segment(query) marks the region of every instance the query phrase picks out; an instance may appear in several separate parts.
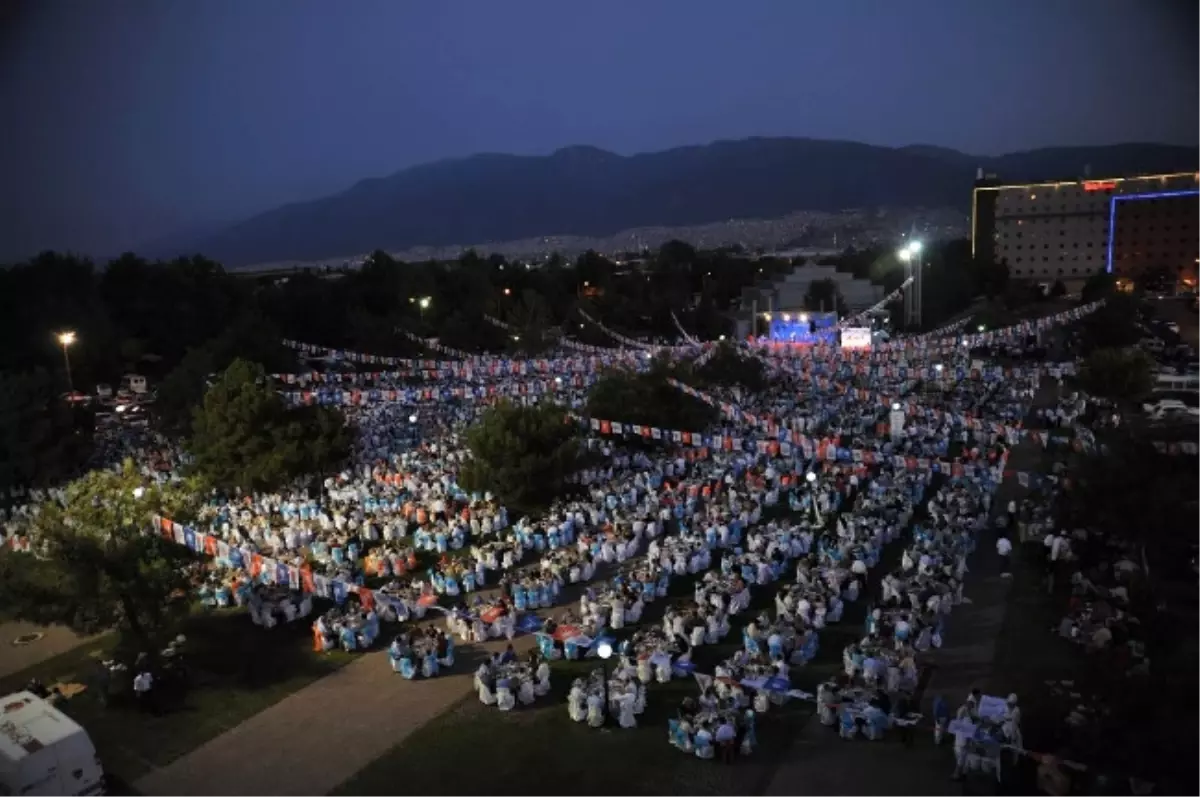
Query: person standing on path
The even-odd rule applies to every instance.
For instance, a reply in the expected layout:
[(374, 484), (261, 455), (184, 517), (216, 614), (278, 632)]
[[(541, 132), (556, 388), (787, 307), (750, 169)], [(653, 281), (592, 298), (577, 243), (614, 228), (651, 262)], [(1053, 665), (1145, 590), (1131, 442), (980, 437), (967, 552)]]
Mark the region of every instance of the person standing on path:
[(1012, 574), (1010, 568), (1010, 559), (1013, 547), (1011, 542), (1007, 536), (1001, 536), (997, 539), (996, 546), (997, 553), (1000, 557), (1000, 574), (1002, 578), (1011, 578)]

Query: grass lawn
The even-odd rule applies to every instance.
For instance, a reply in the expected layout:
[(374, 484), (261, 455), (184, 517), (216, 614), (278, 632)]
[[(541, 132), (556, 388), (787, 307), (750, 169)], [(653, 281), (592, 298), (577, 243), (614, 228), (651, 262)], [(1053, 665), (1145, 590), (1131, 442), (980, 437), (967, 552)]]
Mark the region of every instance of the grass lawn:
[[(789, 754), (795, 736), (815, 711), (812, 703), (793, 700), (758, 717), (758, 750), (731, 766), (683, 754), (667, 742), (667, 723), (684, 697), (697, 695), (697, 685), (691, 677), (648, 686), (646, 709), (636, 729), (622, 730), (613, 722), (602, 730), (569, 720), (565, 698), (573, 680), (601, 666), (598, 660), (552, 663), (551, 693), (531, 706), (504, 713), (479, 703), (473, 693), (343, 784), (334, 794), (393, 794), (397, 792), (435, 794), (556, 794), (573, 791), (594, 794), (670, 794), (717, 795), (763, 793), (782, 757)], [(841, 651), (853, 639), (861, 637), (868, 597), (875, 594), (878, 578), (896, 564), (903, 546), (898, 542), (887, 548), (859, 602), (847, 606), (842, 622), (821, 632), (819, 654), (807, 667), (792, 670), (792, 686), (812, 692), (841, 666)], [(696, 648), (692, 653), (699, 672), (708, 673), (741, 646), (741, 628), (764, 608), (772, 607), (776, 588), (757, 589), (750, 610), (733, 619), (731, 632), (721, 644)], [(641, 626), (659, 621), (668, 602), (692, 595), (693, 578), (674, 580), (670, 597), (648, 605)]]
[(196, 614), (188, 620), (184, 632), (187, 636), (186, 653), (192, 685), (180, 705), (164, 709), (160, 716), (150, 716), (122, 699), (103, 704), (94, 687), (101, 659), (106, 658), (116, 642), (116, 635), (108, 635), (0, 680), (0, 695), (20, 690), (34, 677), (46, 685), (80, 683), (90, 687), (58, 706), (87, 729), (118, 793), (148, 771), (171, 762), (351, 660), (345, 653), (318, 654), (311, 651), (311, 629), (306, 622), (282, 625), (270, 631), (254, 626), (243, 611), (228, 610)]

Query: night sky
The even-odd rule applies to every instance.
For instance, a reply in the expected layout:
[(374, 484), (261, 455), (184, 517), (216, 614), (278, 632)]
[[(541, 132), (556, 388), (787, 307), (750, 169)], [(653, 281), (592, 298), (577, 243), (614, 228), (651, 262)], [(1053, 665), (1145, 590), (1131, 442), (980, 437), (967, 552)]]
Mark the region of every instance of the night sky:
[(599, 3), (498, 0), (286, 0), (36, 0), (5, 6), (0, 46), (0, 97), (5, 133), (0, 153), (0, 258), (16, 258), (47, 247), (107, 255), (172, 234), (239, 219), (282, 203), (321, 196), (420, 162), (486, 151), (541, 154), (572, 144), (591, 144), (624, 154), (754, 135), (852, 139), (881, 145), (934, 144), (985, 155), (1043, 146), (1144, 141), (1196, 145), (1198, 84), (1197, 5), (1193, 0), (836, 0), (627, 0)]

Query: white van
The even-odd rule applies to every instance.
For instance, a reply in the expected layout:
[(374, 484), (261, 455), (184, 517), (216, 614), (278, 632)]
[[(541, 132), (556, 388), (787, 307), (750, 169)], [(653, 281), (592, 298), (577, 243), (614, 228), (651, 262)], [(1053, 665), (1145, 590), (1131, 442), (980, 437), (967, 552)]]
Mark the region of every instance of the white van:
[(27, 691), (0, 698), (0, 795), (99, 795), (104, 793), (104, 779), (101, 765), (92, 742), (82, 727), (44, 700)]
[(121, 386), (122, 391), (138, 394), (146, 393), (148, 389), (146, 377), (138, 374), (127, 374), (122, 377)]

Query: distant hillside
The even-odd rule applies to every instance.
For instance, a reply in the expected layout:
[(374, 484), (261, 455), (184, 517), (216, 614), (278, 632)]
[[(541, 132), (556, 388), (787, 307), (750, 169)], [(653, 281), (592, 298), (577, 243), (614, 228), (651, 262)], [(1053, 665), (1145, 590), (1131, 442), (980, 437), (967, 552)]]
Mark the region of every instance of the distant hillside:
[(896, 149), (843, 141), (752, 138), (625, 157), (592, 147), (576, 146), (538, 157), (487, 154), (420, 165), (383, 178), (364, 180), (345, 192), (314, 201), (280, 207), (213, 234), (180, 239), (155, 254), (202, 253), (230, 266), (282, 260), (311, 260), (353, 255), (374, 250), (506, 241), (545, 235), (605, 236), (624, 229), (649, 226), (687, 226), (737, 218), (775, 218), (800, 210), (830, 211), (875, 206), (967, 207), (977, 166), (1008, 180), (1080, 177), (1086, 164), (1096, 176), (1195, 169), (1199, 158), (1195, 149), (1149, 144), (1044, 149), (995, 157), (977, 157), (942, 148), (919, 145)]

